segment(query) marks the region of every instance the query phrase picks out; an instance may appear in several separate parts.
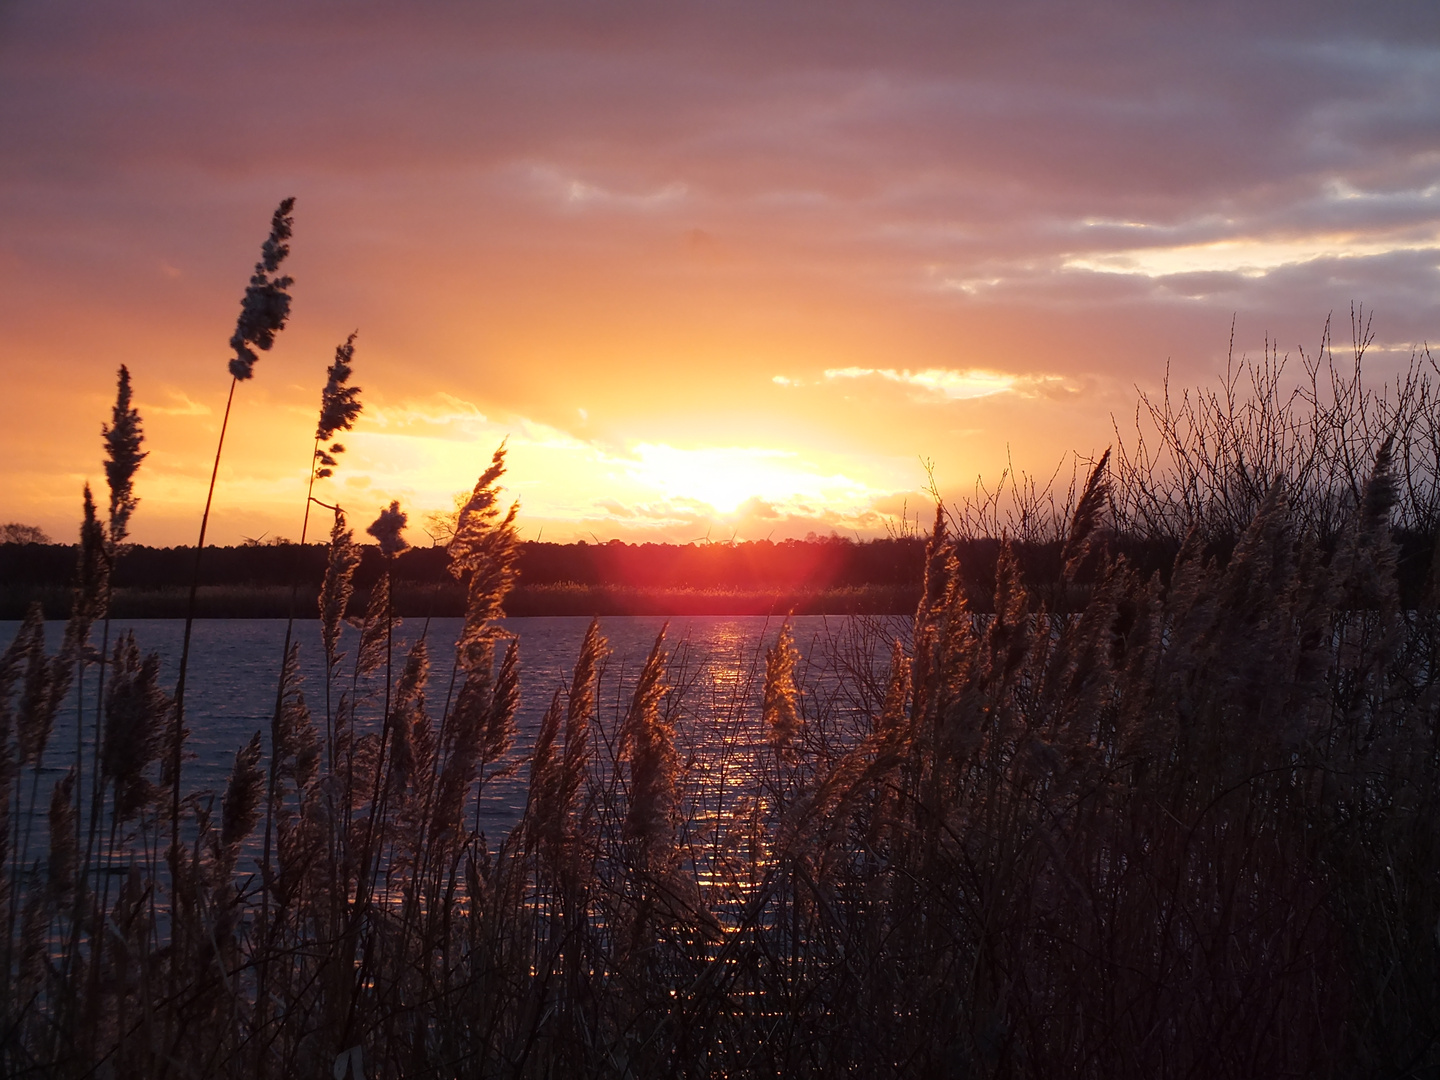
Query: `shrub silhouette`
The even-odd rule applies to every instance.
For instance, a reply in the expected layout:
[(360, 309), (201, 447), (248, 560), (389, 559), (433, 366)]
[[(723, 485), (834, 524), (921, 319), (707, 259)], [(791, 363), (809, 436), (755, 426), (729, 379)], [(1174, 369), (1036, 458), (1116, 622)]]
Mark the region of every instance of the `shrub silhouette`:
[[(703, 661), (660, 638), (638, 671), (610, 666), (601, 623), (588, 630), (570, 678), (554, 694), (528, 760), (514, 750), (520, 653), (496, 619), (514, 578), (514, 513), (501, 511), (502, 447), (475, 486), (449, 552), (468, 597), (454, 687), (430, 686), (431, 636), (397, 656), (389, 553), (355, 636), (341, 630), (358, 556), (343, 514), (335, 511), (320, 602), (325, 682), (312, 713), (287, 647), (271, 734), (238, 748), (224, 793), (187, 799), (171, 822), (170, 751), (184, 732), (140, 645), (126, 635), (100, 665), (87, 643), (99, 579), (83, 565), (66, 648), (50, 657), (34, 614), (0, 659), (0, 835), (7, 937), (0, 987), (6, 1075), (466, 1076), (839, 1075), (1046, 1077), (1426, 1075), (1440, 1067), (1438, 953), (1437, 583), (1420, 604), (1401, 604), (1397, 548), (1405, 535), (1434, 536), (1429, 380), (1419, 366), (1384, 405), (1341, 381), (1341, 406), (1298, 412), (1274, 389), (1265, 360), (1252, 399), (1186, 398), (1155, 413), (1184, 469), (1123, 444), (1054, 498), (1022, 480), (1010, 510), (996, 497), (938, 511), (926, 548), (924, 596), (912, 621), (852, 620), (809, 656), (787, 627), (729, 683), (706, 681)], [(91, 668), (100, 739), (52, 784), (47, 856), (29, 851), (54, 709)], [(507, 836), (482, 836), (474, 816), (487, 784), (518, 769), (528, 778), (524, 814)], [(1023, 544), (1053, 544), (1054, 574), (1026, 581)], [(1141, 566), (1125, 552), (1157, 536), (1172, 544), (1164, 566)], [(986, 538), (995, 542), (992, 583), (965, 565)], [(1226, 427), (1228, 443), (1186, 434), (1176, 415)], [(376, 527), (398, 542), (398, 505)], [(160, 841), (173, 827), (185, 842), (168, 853)]]

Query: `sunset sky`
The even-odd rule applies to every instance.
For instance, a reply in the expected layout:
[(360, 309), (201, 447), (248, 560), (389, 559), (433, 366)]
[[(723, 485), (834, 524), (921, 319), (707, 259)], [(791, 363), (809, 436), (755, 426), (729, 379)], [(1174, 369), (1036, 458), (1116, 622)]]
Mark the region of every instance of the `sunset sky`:
[(130, 367), (148, 438), (132, 538), (149, 544), (193, 543), (228, 383), (226, 342), (276, 202), (295, 195), (292, 322), (237, 394), (210, 534), (217, 543), (298, 533), (319, 391), (335, 345), (357, 328), (355, 368), (366, 406), (336, 476), (317, 491), (363, 527), (393, 497), (411, 511), (410, 541), (427, 544), (420, 519), (469, 487), (504, 437), (525, 538), (716, 540), (878, 534), (926, 504), (927, 460), (943, 493), (959, 495), (1013, 463), (1048, 475), (1064, 454), (1098, 455), (1131, 420), (1137, 385), (1214, 383), (1235, 325), (1236, 352), (1314, 350), (1328, 314), (1348, 346), (1352, 300), (1375, 312), (1377, 379), (1440, 334), (1440, 5), (1432, 3), (1025, 3), (463, 2), (203, 3), (0, 0), (0, 517), (73, 539), (85, 480), (103, 489), (100, 436), (121, 362)]

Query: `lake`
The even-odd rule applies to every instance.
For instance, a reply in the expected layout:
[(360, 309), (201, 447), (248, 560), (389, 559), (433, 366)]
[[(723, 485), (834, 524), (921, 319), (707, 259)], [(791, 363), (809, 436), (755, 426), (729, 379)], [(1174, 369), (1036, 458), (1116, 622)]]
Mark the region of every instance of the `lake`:
[[(694, 809), (724, 770), (747, 772), (747, 760), (764, 741), (759, 718), (766, 650), (776, 641), (782, 620), (756, 616), (632, 617), (602, 618), (600, 627), (612, 650), (601, 680), (598, 714), (601, 725), (613, 724), (623, 714), (639, 670), (666, 621), (672, 684), (679, 688), (677, 743), (687, 795)], [(188, 793), (211, 792), (222, 793), (237, 750), (259, 729), (267, 740), (285, 629), (285, 620), (196, 620), (186, 694), (187, 752), (183, 783)], [(797, 673), (810, 715), (843, 736), (873, 704), (889, 660), (888, 643), (905, 632), (905, 620), (841, 616), (796, 616), (790, 623), (801, 658)], [(554, 690), (567, 686), (589, 619), (576, 617), (506, 619), (501, 626), (519, 639), (522, 694), (514, 756), (527, 754)], [(463, 621), (452, 618), (403, 622), (395, 634), (395, 674), (412, 643), (425, 633), (432, 660), (426, 707), (438, 722), (453, 669), (453, 645)], [(29, 855), (42, 858), (47, 787), (73, 763), (77, 752), (75, 691), (73, 686), (46, 751)], [(110, 629), (111, 647), (120, 634), (133, 630), (141, 652), (160, 655), (163, 688), (173, 691), (183, 632), (182, 620), (115, 620)], [(479, 824), (495, 839), (516, 822), (525, 802), (526, 771), (485, 784)], [(296, 621), (304, 690), (318, 728), (323, 730), (324, 690), (319, 621)], [(95, 723), (94, 668), (87, 670), (85, 718), (78, 747), (89, 767)], [(378, 730), (380, 701), (360, 708), (360, 730)], [(47, 646), (52, 653), (59, 648), (65, 625), (58, 621), (46, 625)], [(10, 644), (20, 623), (0, 621), (0, 650)], [(347, 626), (342, 647), (352, 658), (359, 634)], [(383, 670), (371, 690), (383, 694)], [(340, 684), (350, 686), (348, 660)]]

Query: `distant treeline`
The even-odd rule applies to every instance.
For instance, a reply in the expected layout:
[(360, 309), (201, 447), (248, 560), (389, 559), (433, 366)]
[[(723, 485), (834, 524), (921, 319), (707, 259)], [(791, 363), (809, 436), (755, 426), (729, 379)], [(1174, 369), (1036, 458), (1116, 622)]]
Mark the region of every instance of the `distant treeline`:
[[(662, 614), (913, 613), (923, 578), (924, 540), (911, 537), (858, 542), (833, 537), (819, 540), (696, 545), (528, 542), (520, 546), (519, 587), (508, 597), (507, 610), (512, 615)], [(293, 584), (300, 583), (296, 614), (310, 618), (325, 569), (326, 549), (322, 544), (207, 547), (200, 562), (200, 609), (211, 617), (285, 617)], [(182, 617), (195, 561), (195, 548), (126, 548), (113, 572), (114, 613), (121, 617)], [(75, 547), (56, 544), (0, 544), (0, 618), (20, 618), (29, 602), (39, 600), (50, 617), (62, 617), (69, 611), (69, 587), (75, 568)], [(412, 548), (398, 555), (394, 572), (396, 599), (403, 614), (444, 616), (463, 612), (463, 592), (448, 572), (444, 548)], [(355, 578), (357, 611), (381, 572), (379, 548), (367, 546)]]
[[(519, 584), (506, 601), (510, 615), (749, 614), (913, 614), (924, 578), (925, 539), (917, 536), (858, 541), (833, 537), (817, 540), (755, 541), (730, 544), (524, 543), (519, 550)], [(327, 558), (323, 544), (207, 547), (200, 565), (199, 613), (207, 617), (286, 617), (296, 581), (296, 615), (312, 618)], [(195, 548), (126, 548), (115, 569), (113, 613), (122, 618), (183, 617), (195, 561)], [(41, 601), (48, 618), (67, 615), (76, 556), (73, 545), (0, 543), (0, 619), (19, 619), (30, 602)], [(451, 616), (463, 613), (464, 593), (448, 573), (444, 548), (410, 548), (398, 556), (394, 574), (397, 607), (406, 616)], [(958, 540), (959, 576), (975, 610), (986, 610), (993, 595), (999, 539)], [(1430, 567), (1433, 543), (1429, 537), (1397, 531), (1401, 596), (1408, 607), (1420, 601)], [(1059, 543), (1015, 544), (1024, 579), (1042, 593), (1061, 576)], [(1174, 541), (1111, 539), (1128, 561), (1146, 571), (1167, 574), (1178, 546)], [(353, 606), (358, 614), (381, 569), (378, 548), (364, 547)], [(1222, 565), (1228, 561), (1231, 544), (1212, 543), (1205, 554)]]

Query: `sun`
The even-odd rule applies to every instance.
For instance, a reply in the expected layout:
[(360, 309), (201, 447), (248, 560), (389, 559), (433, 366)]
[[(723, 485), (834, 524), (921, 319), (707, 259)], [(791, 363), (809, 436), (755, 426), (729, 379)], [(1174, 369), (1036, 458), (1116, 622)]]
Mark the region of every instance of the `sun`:
[(694, 499), (721, 514), (733, 514), (748, 500), (759, 499), (771, 504), (799, 500), (855, 502), (872, 494), (865, 484), (842, 475), (824, 474), (792, 452), (772, 448), (738, 447), (678, 448), (662, 444), (636, 444), (629, 470), (632, 480), (674, 499)]

